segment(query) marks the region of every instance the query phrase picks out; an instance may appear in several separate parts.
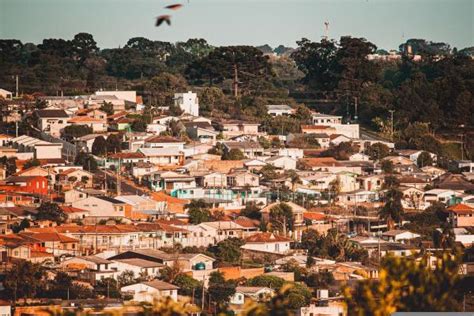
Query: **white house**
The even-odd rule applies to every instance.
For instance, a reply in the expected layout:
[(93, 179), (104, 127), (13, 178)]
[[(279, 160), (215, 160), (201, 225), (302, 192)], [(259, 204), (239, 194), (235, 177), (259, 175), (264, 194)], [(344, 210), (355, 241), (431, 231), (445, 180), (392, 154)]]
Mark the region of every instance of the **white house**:
[(403, 242), (407, 240), (415, 239), (420, 237), (420, 235), (406, 230), (392, 230), (385, 232), (382, 234), (382, 238), (388, 241), (393, 242)]
[(127, 101), (135, 103), (137, 103), (137, 100), (136, 91), (120, 91), (112, 90), (110, 91), (99, 91), (95, 92), (96, 97), (97, 96), (114, 96), (118, 99)]
[(265, 160), (265, 162), (277, 168), (278, 168), (286, 170), (292, 170), (296, 169), (297, 160), (293, 158), (286, 156), (275, 156), (269, 158)]
[(34, 114), (38, 121), (38, 127), (41, 131), (46, 133), (54, 137), (60, 137), (62, 129), (69, 125), (68, 121), (69, 117), (67, 113), (63, 110), (49, 109), (45, 109), (43, 110), (38, 110), (34, 112)]
[(131, 258), (129, 259), (119, 259), (113, 260), (111, 266), (117, 270), (117, 276), (125, 272), (126, 271), (130, 271), (134, 273), (134, 277), (148, 277), (152, 278), (159, 275), (160, 269), (165, 268), (163, 264), (154, 261), (138, 258)]
[(190, 91), (186, 93), (176, 93), (174, 97), (175, 105), (176, 106), (177, 106), (186, 113), (195, 116), (199, 116), (199, 101), (196, 93)]
[(312, 304), (306, 307), (301, 307), (296, 313), (297, 316), (313, 316), (317, 315), (332, 316), (342, 316), (347, 315), (347, 313), (342, 305), (340, 306), (319, 306)]
[(272, 116), (291, 115), (293, 112), (294, 114), (294, 109), (287, 105), (266, 105), (267, 109), (267, 114), (271, 115)]
[(4, 89), (0, 89), (0, 98), (2, 98), (6, 100), (12, 100), (13, 98), (13, 93), (9, 91)]
[(275, 235), (273, 233), (261, 232), (248, 237), (245, 240), (245, 244), (241, 247), (242, 249), (253, 250), (263, 252), (276, 253), (281, 254), (285, 254), (289, 252), (291, 239), (283, 236)]
[(232, 304), (239, 305), (243, 305), (245, 302), (245, 298), (249, 298), (253, 301), (266, 301), (274, 295), (274, 290), (270, 288), (266, 287), (259, 287), (241, 286), (237, 286), (235, 294), (231, 297), (230, 302)]
[(133, 301), (142, 302), (152, 302), (156, 299), (170, 297), (177, 302), (178, 296), (177, 292), (179, 288), (172, 284), (165, 282), (157, 280), (151, 280), (153, 281), (139, 283), (127, 286), (121, 288), (121, 292), (125, 295), (129, 295), (133, 297)]
[(90, 216), (94, 217), (109, 218), (124, 217), (125, 213), (126, 203), (123, 202), (116, 199), (104, 196), (88, 196), (90, 197), (73, 202), (72, 205), (73, 207), (86, 210), (90, 212)]

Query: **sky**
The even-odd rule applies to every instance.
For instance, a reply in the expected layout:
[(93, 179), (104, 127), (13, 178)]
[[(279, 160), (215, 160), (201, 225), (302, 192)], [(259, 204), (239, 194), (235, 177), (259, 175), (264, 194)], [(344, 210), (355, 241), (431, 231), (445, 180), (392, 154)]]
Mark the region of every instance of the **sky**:
[[(273, 47), (281, 45), (296, 47), (296, 41), (304, 37), (316, 41), (324, 35), (324, 22), (329, 21), (329, 37), (337, 39), (344, 35), (366, 38), (382, 49), (397, 49), (399, 44), (410, 38), (421, 38), (449, 43), (453, 47), (462, 48), (474, 45), (474, 0), (0, 0), (0, 39), (14, 38), (38, 44), (45, 38), (59, 38), (70, 39), (79, 32), (87, 32), (93, 35), (100, 48), (112, 48), (125, 45), (128, 39), (134, 37), (145, 37), (150, 39), (173, 42), (184, 41), (190, 38), (205, 38), (211, 45), (259, 45), (268, 44)], [(154, 27), (154, 18), (162, 14), (172, 14), (172, 26)], [(169, 12), (162, 7), (175, 3), (185, 4), (181, 10)]]

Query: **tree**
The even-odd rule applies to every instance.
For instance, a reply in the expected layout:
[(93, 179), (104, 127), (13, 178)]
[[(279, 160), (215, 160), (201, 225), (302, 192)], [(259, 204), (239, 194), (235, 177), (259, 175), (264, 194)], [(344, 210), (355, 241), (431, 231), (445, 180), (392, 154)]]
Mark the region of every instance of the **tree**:
[(201, 282), (186, 274), (180, 274), (175, 277), (173, 284), (179, 287), (179, 291), (180, 295), (189, 296), (201, 297), (202, 295), (202, 289), (203, 285), (202, 282)]
[(239, 263), (242, 257), (241, 247), (246, 243), (242, 239), (233, 237), (220, 241), (215, 247), (211, 248), (220, 262), (231, 263)]
[(245, 90), (259, 84), (258, 82), (272, 77), (271, 66), (268, 61), (268, 57), (264, 56), (262, 52), (255, 48), (250, 46), (223, 46), (215, 49), (206, 56), (197, 60), (189, 65), (186, 70), (186, 74), (188, 78), (195, 80), (199, 82), (207, 81), (211, 87), (214, 83), (219, 83), (227, 79), (233, 79), (236, 71), (241, 82), (239, 89)]
[(129, 270), (126, 270), (121, 273), (121, 274), (117, 276), (117, 280), (120, 287), (126, 286), (129, 285), (136, 283), (135, 280), (135, 275), (133, 271)]
[(231, 296), (236, 293), (236, 283), (232, 280), (225, 280), (223, 273), (218, 271), (215, 271), (210, 274), (208, 289), (208, 292), (210, 296), (212, 301), (217, 302), (219, 310), (224, 309), (226, 305), (227, 305), (229, 301)]
[(50, 202), (44, 202), (38, 207), (37, 212), (35, 216), (37, 220), (48, 220), (57, 222), (59, 224), (63, 223), (67, 220), (68, 216), (67, 214), (62, 211), (58, 204)]
[(110, 102), (104, 102), (99, 109), (104, 112), (108, 115), (113, 115), (114, 113), (113, 104)]
[(96, 43), (91, 34), (85, 33), (79, 33), (74, 36), (74, 38), (71, 42), (74, 53), (78, 56), (81, 63), (82, 63), (90, 56), (95, 53), (99, 50)]
[(284, 285), (285, 281), (285, 280), (279, 277), (271, 275), (261, 275), (247, 280), (246, 284), (249, 286), (267, 287), (270, 288), (275, 289), (279, 289)]
[(337, 66), (336, 60), (337, 46), (336, 42), (324, 39), (319, 42), (312, 42), (304, 37), (301, 41), (297, 41), (298, 49), (291, 55), (299, 69), (305, 74), (304, 83), (318, 90), (325, 91), (331, 91), (336, 88), (338, 80), (336, 68)]
[(110, 134), (112, 135), (109, 135), (106, 141), (107, 152), (112, 153), (114, 153), (121, 152), (122, 144), (122, 140), (119, 135), (115, 134)]
[(185, 91), (187, 87), (186, 80), (182, 76), (173, 74), (166, 72), (164, 72), (154, 77), (146, 83), (146, 89), (150, 91), (150, 103), (156, 106), (174, 106), (174, 94), (178, 91)]
[(38, 160), (39, 159), (33, 158), (27, 161), (26, 162), (23, 166), (24, 171), (25, 170), (33, 167), (40, 166), (40, 161)]
[(43, 269), (39, 264), (35, 264), (28, 261), (19, 261), (13, 265), (11, 269), (7, 271), (4, 282), (3, 282), (5, 289), (8, 294), (8, 297), (12, 298), (15, 305), (18, 298), (34, 298), (41, 289), (43, 282), (42, 282), (45, 275)]
[(390, 155), (390, 148), (386, 145), (382, 143), (375, 143), (373, 144), (368, 146), (365, 151), (366, 154), (369, 155), (371, 160), (380, 160)]
[(192, 224), (200, 224), (201, 222), (205, 222), (210, 221), (211, 217), (211, 214), (209, 209), (210, 205), (207, 204), (204, 200), (200, 199), (198, 200), (194, 200), (190, 203), (186, 205), (186, 209), (188, 209), (189, 222)]
[(421, 168), (427, 166), (432, 166), (433, 164), (433, 160), (429, 152), (424, 151), (422, 152), (421, 152), (417, 159), (417, 164), (419, 168)]
[(107, 144), (106, 140), (103, 136), (99, 136), (95, 138), (93, 143), (92, 146), (92, 154), (99, 156), (105, 155), (107, 151)]
[(234, 148), (229, 151), (225, 151), (222, 157), (222, 160), (241, 160), (246, 159), (246, 158), (242, 151), (238, 149)]
[(338, 160), (348, 160), (351, 155), (357, 152), (357, 148), (350, 142), (342, 142), (337, 145), (331, 147), (322, 153), (322, 156), (327, 157), (333, 157)]
[(288, 231), (292, 231), (294, 226), (294, 220), (292, 207), (285, 203), (279, 203), (271, 208), (270, 211), (269, 216), (272, 229), (274, 231), (282, 232), (285, 236)]
[(205, 87), (201, 92), (199, 98), (200, 111), (204, 113), (211, 113), (214, 109), (219, 109), (223, 110), (224, 103), (227, 103), (226, 97), (224, 93), (221, 88), (215, 87)]
[(381, 164), (381, 168), (384, 173), (390, 174), (394, 172), (394, 165), (392, 161), (390, 160), (382, 160)]
[(16, 173), (17, 172), (16, 159), (17, 161), (16, 157), (12, 157), (6, 158), (8, 157), (4, 156), (0, 158), (0, 164), (4, 166), (5, 166), (6, 175), (7, 177), (12, 175)]
[(145, 132), (147, 129), (147, 124), (145, 120), (141, 117), (141, 118), (134, 120), (131, 126), (132, 130), (135, 132)]
[(431, 266), (427, 257), (423, 257), (421, 261), (415, 260), (409, 258), (389, 256), (383, 259), (378, 281), (366, 280), (358, 283), (354, 291), (345, 287), (344, 294), (348, 307), (349, 315), (390, 315), (396, 312), (443, 312), (459, 310), (462, 304), (458, 301), (459, 296), (459, 261), (457, 257), (453, 259), (450, 254), (444, 253), (437, 261), (435, 265)]
[(69, 125), (64, 128), (62, 133), (64, 137), (71, 140), (72, 139), (80, 137), (94, 133), (93, 132), (92, 127), (85, 125)]
[(76, 155), (75, 164), (78, 165), (82, 166), (84, 170), (87, 170), (92, 172), (97, 170), (98, 165), (97, 162), (92, 155), (88, 154), (84, 152), (80, 152)]
[(368, 258), (368, 254), (366, 250), (357, 246), (349, 240), (347, 236), (340, 233), (335, 229), (330, 229), (325, 236), (320, 234), (315, 230), (310, 229), (303, 231), (301, 242), (301, 247), (308, 250), (308, 255), (313, 256), (333, 259), (339, 261), (366, 261)]
[(244, 208), (243, 210), (242, 208), (240, 215), (243, 216), (253, 219), (255, 219), (259, 220), (261, 217), (260, 209), (255, 202), (247, 202)]
[(118, 281), (114, 279), (109, 277), (110, 278), (105, 278), (98, 280), (94, 288), (94, 291), (96, 294), (106, 298), (120, 298), (121, 296), (119, 285)]
[(401, 200), (403, 196), (402, 192), (395, 188), (390, 188), (384, 195), (383, 199), (385, 203), (383, 207), (380, 209), (379, 214), (382, 218), (386, 220), (391, 219), (398, 222), (401, 221), (404, 212), (402, 207)]

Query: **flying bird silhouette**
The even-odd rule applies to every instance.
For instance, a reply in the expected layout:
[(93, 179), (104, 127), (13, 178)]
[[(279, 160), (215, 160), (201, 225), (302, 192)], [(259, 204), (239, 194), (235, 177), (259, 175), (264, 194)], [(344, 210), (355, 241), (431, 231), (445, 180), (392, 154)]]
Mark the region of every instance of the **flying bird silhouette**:
[(169, 15), (161, 15), (156, 18), (156, 21), (155, 26), (158, 27), (164, 22), (165, 22), (169, 25), (171, 25), (171, 16)]
[(165, 7), (165, 9), (176, 10), (180, 9), (183, 5), (181, 4), (171, 4), (173, 5), (169, 5)]

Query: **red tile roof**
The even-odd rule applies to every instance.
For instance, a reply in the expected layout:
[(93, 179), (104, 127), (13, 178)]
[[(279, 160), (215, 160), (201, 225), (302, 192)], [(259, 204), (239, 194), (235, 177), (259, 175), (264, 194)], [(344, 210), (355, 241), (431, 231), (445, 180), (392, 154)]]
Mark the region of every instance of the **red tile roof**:
[(447, 210), (457, 214), (469, 214), (474, 212), (474, 208), (469, 206), (465, 204), (460, 203), (447, 208)]

